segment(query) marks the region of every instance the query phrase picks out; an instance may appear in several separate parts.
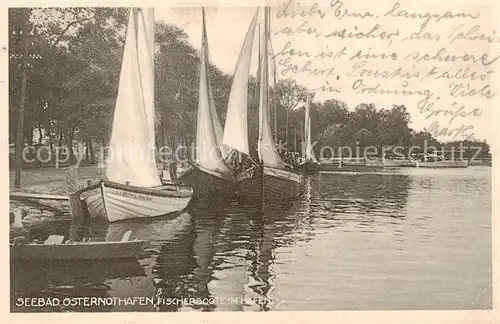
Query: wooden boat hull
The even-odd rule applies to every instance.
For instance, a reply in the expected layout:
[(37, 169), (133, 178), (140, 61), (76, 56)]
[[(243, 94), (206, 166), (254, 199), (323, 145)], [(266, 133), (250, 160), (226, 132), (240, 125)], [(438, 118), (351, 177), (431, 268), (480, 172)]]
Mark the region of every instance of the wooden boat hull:
[(300, 170), (303, 172), (308, 173), (313, 172), (317, 172), (321, 170), (321, 164), (317, 162), (308, 161), (303, 163), (300, 166)]
[(285, 203), (297, 198), (300, 193), (300, 175), (292, 171), (284, 170), (269, 167), (265, 166), (264, 169), (264, 177), (261, 176), (260, 170), (253, 172), (242, 174), (237, 184), (237, 189), (236, 194), (239, 200), (245, 204), (249, 204), (260, 203), (262, 200), (262, 194), (261, 190), (262, 184), (262, 178), (264, 181), (263, 187), (264, 191), (264, 198), (266, 203), (274, 203), (278, 204)]
[(194, 196), (197, 200), (213, 204), (219, 204), (228, 202), (232, 197), (236, 189), (236, 185), (235, 181), (216, 173), (205, 170), (199, 167), (194, 166), (183, 173), (179, 178), (179, 180), (188, 185), (192, 186), (194, 190)]
[(433, 161), (425, 162), (417, 161), (416, 163), (416, 167), (421, 168), (467, 168), (468, 166), (468, 162), (466, 161)]
[(141, 240), (134, 241), (118, 242), (89, 242), (65, 244), (42, 244), (10, 245), (10, 251), (11, 259), (28, 260), (83, 260), (112, 259), (135, 258), (145, 247), (148, 242)]
[(92, 186), (84, 189), (81, 194), (87, 206), (89, 213), (92, 218), (99, 218), (111, 222), (129, 219), (153, 217), (161, 216), (184, 210), (190, 201), (193, 194), (192, 188), (187, 186), (172, 185), (168, 185), (156, 188), (144, 188), (129, 186), (107, 181), (102, 181), (98, 187)]

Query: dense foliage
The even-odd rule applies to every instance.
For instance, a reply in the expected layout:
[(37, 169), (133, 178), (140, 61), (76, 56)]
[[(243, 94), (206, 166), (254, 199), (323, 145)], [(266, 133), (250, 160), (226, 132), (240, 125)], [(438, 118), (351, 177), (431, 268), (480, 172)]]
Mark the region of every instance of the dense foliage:
[[(25, 130), (26, 143), (33, 144), (33, 131), (38, 130), (40, 134), (39, 141), (47, 140), (51, 147), (67, 145), (75, 140), (89, 144), (93, 142), (105, 144), (109, 138), (118, 82), (128, 10), (123, 8), (48, 8), (42, 9), (10, 8), (9, 13), (9, 117), (10, 121), (9, 140), (14, 143), (16, 132), (23, 45), (20, 39), (20, 33), (33, 35), (29, 44), (29, 67), (27, 83)], [(194, 141), (198, 92), (199, 52), (189, 43), (187, 34), (178, 27), (158, 22), (156, 28), (157, 51), (155, 64), (157, 124), (158, 138), (177, 143), (184, 141), (189, 143)], [(312, 137), (322, 145), (337, 146), (364, 146), (417, 145), (426, 140), (438, 146), (442, 145), (429, 134), (415, 131), (409, 128), (410, 116), (405, 107), (400, 105), (382, 108), (363, 103), (350, 110), (343, 101), (332, 99), (324, 102), (314, 102), (312, 109)], [(289, 149), (296, 149), (303, 137), (304, 108), (296, 108), (309, 91), (294, 80), (280, 80), (273, 89), (273, 118), (276, 110), (278, 140), (288, 144)], [(232, 77), (211, 65), (211, 79), (216, 106), (223, 122)], [(255, 136), (257, 115), (257, 83), (252, 79), (249, 87), (250, 129)], [(485, 146), (487, 154), (489, 149), (486, 143), (478, 143)]]

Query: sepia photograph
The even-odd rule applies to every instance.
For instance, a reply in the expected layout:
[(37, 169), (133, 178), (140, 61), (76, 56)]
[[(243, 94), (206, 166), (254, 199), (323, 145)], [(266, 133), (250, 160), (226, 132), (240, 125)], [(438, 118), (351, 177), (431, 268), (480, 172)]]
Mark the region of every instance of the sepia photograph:
[(9, 244), (8, 253), (10, 313), (360, 311), (493, 311), (494, 260), (493, 216), (493, 158), (497, 151), (496, 113), (498, 82), (495, 74), (500, 58), (497, 7), (493, 1), (308, 1), (285, 0), (244, 6), (208, 4), (136, 6), (39, 6), (6, 8), (6, 46), (2, 52), (7, 127), (1, 129), (8, 146), (8, 181)]

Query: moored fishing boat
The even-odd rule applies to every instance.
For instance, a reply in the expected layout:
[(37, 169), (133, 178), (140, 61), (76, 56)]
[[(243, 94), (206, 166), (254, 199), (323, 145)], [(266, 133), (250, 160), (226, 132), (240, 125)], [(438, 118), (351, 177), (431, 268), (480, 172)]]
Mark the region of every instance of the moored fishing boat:
[(155, 160), (155, 144), (154, 122), (155, 118), (154, 95), (154, 17), (152, 8), (132, 8), (130, 14), (120, 75), (119, 87), (114, 116), (112, 132), (106, 163), (106, 179), (80, 190), (79, 194), (83, 197), (91, 217), (104, 219), (111, 222), (125, 219), (160, 216), (185, 209), (191, 199), (193, 192), (191, 187), (178, 184), (162, 184)]
[[(270, 54), (269, 47), (270, 43), (269, 20), (269, 7), (264, 8), (264, 30), (261, 36), (262, 49), (259, 68), (260, 74), (259, 90), (260, 94), (259, 103), (259, 117), (258, 162), (253, 161), (254, 165), (242, 171), (237, 174), (237, 188), (236, 195), (245, 203), (266, 203), (278, 204), (285, 203), (298, 197), (300, 190), (300, 175), (293, 170), (291, 166), (284, 162), (278, 153), (272, 137), (269, 118), (270, 115), (269, 110), (270, 103), (269, 92), (269, 62)], [(242, 134), (245, 142), (248, 142), (248, 134)], [(241, 53), (250, 56), (251, 52)]]
[(209, 65), (210, 65), (204, 8), (202, 8), (203, 19), (199, 88), (199, 97), (197, 118), (196, 151), (195, 159), (190, 168), (182, 173), (179, 178), (183, 182), (193, 186), (195, 197), (204, 201), (212, 203), (210, 204), (227, 202), (233, 194), (235, 189), (235, 182), (228, 167), (225, 162), (229, 149), (222, 144), (222, 127), (215, 106), (209, 74)]
[(245, 203), (258, 203), (263, 201), (267, 203), (286, 203), (298, 197), (300, 193), (300, 175), (292, 171), (281, 168), (272, 167), (264, 165), (263, 168), (256, 167), (248, 169), (244, 172), (239, 174), (237, 190), (236, 195)]

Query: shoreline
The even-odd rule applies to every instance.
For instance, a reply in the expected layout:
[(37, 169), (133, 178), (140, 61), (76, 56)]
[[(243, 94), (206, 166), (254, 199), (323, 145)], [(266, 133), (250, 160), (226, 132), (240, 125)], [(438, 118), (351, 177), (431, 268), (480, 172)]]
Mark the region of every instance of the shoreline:
[[(43, 167), (45, 168), (37, 168), (21, 170), (21, 188), (14, 188), (14, 171), (9, 171), (9, 192), (25, 192), (45, 194), (52, 194), (67, 195), (68, 192), (65, 169), (67, 168)], [(87, 179), (95, 179), (99, 177), (99, 171), (97, 165), (85, 166), (77, 168), (77, 181), (78, 185), (84, 185)]]

